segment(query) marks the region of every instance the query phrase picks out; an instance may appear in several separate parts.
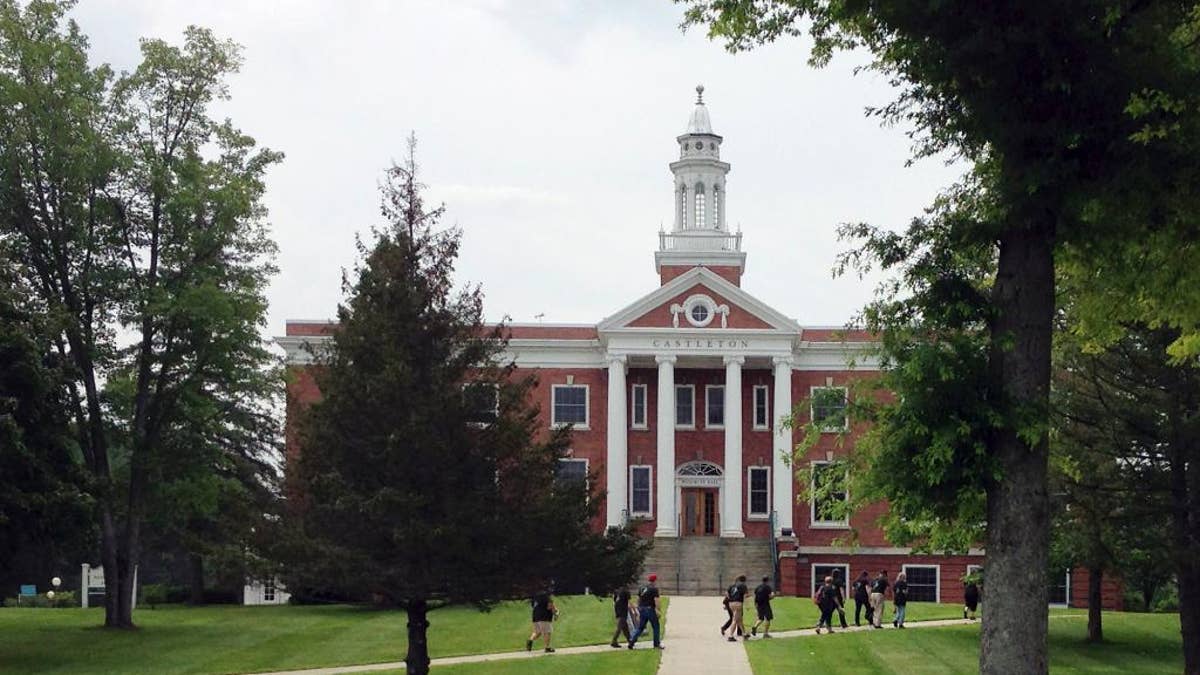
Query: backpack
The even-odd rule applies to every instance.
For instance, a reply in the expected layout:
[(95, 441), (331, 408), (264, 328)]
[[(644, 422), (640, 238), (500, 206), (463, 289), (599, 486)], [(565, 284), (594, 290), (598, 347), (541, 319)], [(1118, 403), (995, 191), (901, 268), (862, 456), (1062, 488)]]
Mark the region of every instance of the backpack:
[(727, 599), (730, 601), (735, 601), (734, 599), (737, 593), (737, 584), (735, 584), (730, 586), (727, 590)]

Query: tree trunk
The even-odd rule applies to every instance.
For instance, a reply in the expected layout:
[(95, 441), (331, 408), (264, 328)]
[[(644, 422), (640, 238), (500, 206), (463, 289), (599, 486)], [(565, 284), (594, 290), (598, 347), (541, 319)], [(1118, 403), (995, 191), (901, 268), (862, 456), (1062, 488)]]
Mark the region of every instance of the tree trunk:
[(1103, 641), (1102, 619), (1102, 594), (1101, 590), (1103, 574), (1102, 568), (1098, 567), (1089, 568), (1088, 595), (1088, 629), (1087, 642), (1092, 643), (1098, 643)]
[[(118, 561), (118, 538), (114, 521), (111, 510), (107, 504), (102, 504), (101, 509), (101, 561), (105, 585), (104, 605), (105, 609), (105, 628), (120, 628), (118, 605), (117, 599), (121, 596), (121, 582), (120, 567)], [(83, 587), (82, 591), (86, 593), (87, 589)]]
[(428, 675), (430, 660), (428, 655), (427, 634), (428, 622), (426, 618), (427, 612), (427, 602), (423, 599), (409, 601), (407, 607), (408, 621), (407, 625), (408, 645), (406, 657), (406, 672), (412, 675)]
[(201, 605), (205, 604), (205, 595), (204, 568), (203, 557), (199, 554), (193, 553), (188, 555), (190, 590), (190, 597), (189, 604), (196, 605)]
[(1047, 674), (1049, 513), (1048, 494), (1048, 439), (1044, 422), (1048, 403), (1051, 358), (1051, 332), (1054, 303), (1053, 226), (1045, 221), (1039, 226), (1008, 229), (1000, 239), (998, 270), (992, 296), (998, 313), (992, 326), (990, 361), (994, 396), (1011, 410), (1015, 405), (1031, 414), (1020, 426), (1008, 424), (989, 439), (989, 450), (1002, 476), (987, 485), (987, 585), (991, 590), (982, 622), (980, 670), (983, 675)]
[(1180, 620), (1184, 658), (1184, 675), (1200, 675), (1200, 589), (1200, 564), (1191, 561), (1180, 572), (1179, 584), (1180, 606)]
[(1200, 398), (1195, 385), (1196, 376), (1189, 367), (1178, 367), (1167, 371), (1174, 381), (1167, 381), (1164, 390), (1168, 395), (1169, 434), (1169, 454), (1171, 513), (1180, 605), (1180, 619), (1185, 675), (1200, 675), (1200, 440), (1197, 436), (1196, 422)]

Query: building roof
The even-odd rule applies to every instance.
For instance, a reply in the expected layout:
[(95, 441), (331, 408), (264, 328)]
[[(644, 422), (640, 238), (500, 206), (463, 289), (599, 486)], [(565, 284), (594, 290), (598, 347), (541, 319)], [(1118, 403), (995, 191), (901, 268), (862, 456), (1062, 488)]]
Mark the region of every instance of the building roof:
[(703, 102), (702, 97), (704, 86), (699, 84), (696, 88), (698, 95), (696, 104), (689, 121), (687, 132), (689, 134), (713, 134), (709, 114), (706, 107)]

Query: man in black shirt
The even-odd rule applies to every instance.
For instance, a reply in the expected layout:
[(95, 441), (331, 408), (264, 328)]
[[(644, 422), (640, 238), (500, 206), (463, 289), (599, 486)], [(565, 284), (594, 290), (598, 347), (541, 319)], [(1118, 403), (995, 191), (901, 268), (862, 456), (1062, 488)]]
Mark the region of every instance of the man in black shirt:
[[(733, 625), (739, 634), (743, 635), (744, 640), (748, 640), (750, 636), (746, 634), (744, 626), (744, 601), (745, 597), (748, 593), (748, 589), (746, 585), (746, 577), (742, 575), (736, 578), (735, 584), (731, 585), (727, 591), (727, 595), (729, 602), (729, 607), (733, 615)], [(736, 642), (736, 637), (732, 636), (727, 637), (729, 642)]]
[(631, 597), (630, 591), (626, 588), (621, 588), (615, 592), (613, 598), (616, 629), (612, 637), (610, 646), (616, 648), (622, 646), (617, 642), (618, 637), (623, 635), (627, 643), (631, 638), (631, 632), (629, 626), (630, 611), (629, 610), (629, 604)]
[(853, 585), (853, 589), (855, 604), (855, 625), (859, 627), (862, 612), (865, 606), (867, 622), (870, 626), (873, 622), (873, 613), (870, 605), (869, 590), (871, 584), (868, 572), (864, 570), (856, 580)]
[(752, 635), (757, 635), (759, 625), (764, 625), (763, 638), (771, 638), (769, 631), (770, 623), (773, 618), (773, 613), (770, 605), (770, 601), (774, 596), (774, 591), (769, 582), (769, 577), (763, 577), (762, 582), (754, 591), (754, 598), (757, 617), (757, 621), (752, 628)]
[(651, 626), (653, 633), (653, 644), (655, 649), (661, 649), (659, 611), (660, 593), (656, 586), (656, 574), (650, 574), (647, 578), (649, 583), (638, 590), (638, 610), (639, 616), (638, 625), (629, 640), (628, 649), (633, 649), (639, 636), (643, 633), (648, 622)]
[(531, 600), (533, 631), (526, 643), (527, 651), (531, 651), (534, 640), (540, 635), (543, 639), (545, 652), (552, 654), (555, 650), (550, 646), (552, 630), (552, 623), (558, 613), (548, 589), (533, 596)]
[(883, 616), (885, 600), (885, 594), (889, 586), (886, 570), (881, 570), (872, 584), (870, 597), (874, 628), (882, 628), (881, 624)]
[(837, 596), (837, 605), (836, 610), (839, 616), (841, 627), (844, 629), (848, 627), (846, 620), (844, 605), (845, 603), (845, 581), (842, 575), (842, 570), (836, 567), (833, 571), (833, 583), (835, 587)]

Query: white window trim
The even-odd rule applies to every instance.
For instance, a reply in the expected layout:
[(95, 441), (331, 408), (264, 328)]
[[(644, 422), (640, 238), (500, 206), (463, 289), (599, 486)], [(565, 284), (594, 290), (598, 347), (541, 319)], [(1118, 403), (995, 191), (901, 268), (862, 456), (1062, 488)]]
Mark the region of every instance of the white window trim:
[[(695, 385), (691, 384), (675, 384), (675, 410), (673, 414), (675, 421), (675, 428), (678, 429), (692, 430), (696, 429), (696, 417), (695, 410), (696, 406)], [(691, 389), (692, 424), (680, 424), (678, 420), (678, 390), (682, 388)]]
[(940, 603), (941, 599), (940, 594), (942, 589), (941, 578), (941, 564), (902, 564), (902, 570), (905, 574), (907, 584), (908, 570), (911, 568), (933, 568), (936, 570), (935, 585), (935, 602)]
[[(552, 384), (550, 408), (551, 412), (551, 428), (556, 428), (570, 424), (573, 429), (582, 430), (590, 430), (590, 386), (587, 384)], [(556, 419), (555, 392), (561, 388), (577, 388), (582, 387), (585, 391), (585, 399), (584, 404), (585, 420), (582, 424), (576, 423), (559, 423)]]
[[(810, 499), (810, 527), (813, 529), (850, 529), (849, 519), (838, 521), (819, 521), (817, 520), (815, 499)], [(816, 466), (832, 464), (833, 462), (822, 460), (814, 460), (811, 462), (810, 483), (810, 493), (815, 487), (815, 480)], [(846, 501), (849, 501), (849, 493), (848, 486), (845, 487)]]
[[(812, 589), (809, 596), (810, 598), (815, 592), (817, 587), (816, 582), (816, 575), (815, 568), (819, 566), (822, 567), (840, 567), (843, 571), (843, 579), (844, 583), (849, 584), (850, 564), (848, 563), (835, 562), (829, 563), (821, 562), (823, 563), (810, 563), (810, 579), (812, 582)], [(842, 592), (844, 593), (849, 589), (848, 588)]]
[(1067, 568), (1065, 571), (1065, 603), (1049, 603), (1049, 607), (1064, 608), (1069, 608), (1071, 601), (1071, 569)]
[[(768, 431), (770, 427), (771, 412), (770, 407), (770, 389), (768, 385), (755, 385), (753, 388), (753, 394), (751, 410), (752, 414), (752, 429), (760, 431)], [(764, 398), (766, 419), (764, 424), (759, 424), (756, 417), (757, 413), (757, 397), (760, 390), (762, 391)]]
[[(682, 309), (685, 315), (686, 320), (693, 326), (698, 327), (706, 327), (712, 322), (717, 313), (717, 307), (715, 302), (709, 296), (701, 294), (695, 294), (687, 298), (682, 305)], [(697, 305), (704, 305), (708, 311), (706, 319), (700, 322), (694, 320), (691, 313), (692, 309)]]
[(723, 430), (725, 427), (724, 423), (718, 424), (709, 423), (709, 402), (713, 389), (720, 389), (722, 392), (722, 410), (725, 414), (725, 385), (721, 384), (716, 385), (705, 385), (705, 403), (704, 407), (705, 417), (705, 429), (719, 430)]
[[(630, 518), (637, 518), (647, 520), (654, 520), (654, 499), (655, 493), (653, 465), (630, 465), (629, 470), (628, 497), (629, 501), (627, 505)], [(633, 507), (633, 473), (635, 469), (643, 469), (647, 470), (649, 474), (648, 478), (649, 494), (649, 509), (645, 512), (635, 511)]]
[[(752, 521), (766, 521), (770, 519), (772, 504), (772, 491), (771, 466), (748, 466), (746, 476), (746, 508), (747, 520)], [(767, 489), (767, 507), (765, 513), (754, 513), (751, 509), (752, 487), (751, 474), (754, 470), (767, 471), (767, 479), (766, 483)]]
[(982, 571), (984, 567), (983, 565), (968, 564), (966, 568), (966, 574), (970, 575), (978, 571)]
[(562, 457), (558, 458), (557, 462), (583, 462), (585, 469), (584, 473), (585, 475), (585, 482), (590, 492), (590, 462), (588, 458), (586, 458), (567, 456), (569, 457)]
[[(631, 386), (630, 395), (630, 414), (631, 428), (637, 430), (644, 430), (648, 429), (648, 384), (635, 384)], [(634, 412), (636, 408), (636, 396), (632, 393), (639, 389), (642, 391), (643, 412), (641, 425), (635, 422), (636, 416)]]
[(847, 431), (849, 422), (848, 411), (848, 387), (844, 386), (828, 385), (814, 385), (810, 387), (810, 414), (809, 419), (815, 421), (815, 417), (812, 402), (815, 397), (815, 391), (819, 389), (841, 389), (844, 393), (844, 400), (846, 403), (847, 409), (842, 426), (838, 427), (828, 426), (823, 426), (819, 428), (820, 433), (837, 433)]

